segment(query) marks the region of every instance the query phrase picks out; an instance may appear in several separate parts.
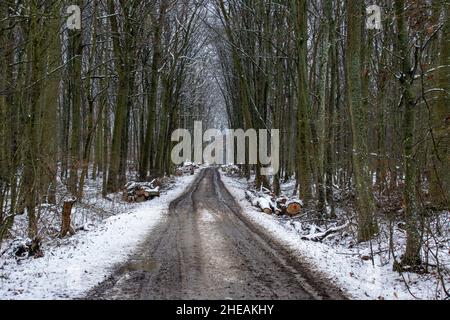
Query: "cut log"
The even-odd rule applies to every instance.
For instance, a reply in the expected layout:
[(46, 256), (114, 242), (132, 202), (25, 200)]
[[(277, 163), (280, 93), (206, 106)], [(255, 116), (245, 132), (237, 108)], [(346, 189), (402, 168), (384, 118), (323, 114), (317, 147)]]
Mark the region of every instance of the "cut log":
[(160, 193), (159, 188), (144, 188), (143, 190), (143, 194), (145, 197), (147, 199), (151, 197), (159, 197), (160, 195)]
[(276, 205), (272, 202), (271, 198), (265, 195), (261, 196), (256, 195), (250, 191), (246, 191), (246, 197), (249, 202), (251, 202), (252, 205), (261, 209), (261, 211), (267, 214), (272, 214), (276, 208)]
[(138, 198), (137, 196), (136, 202), (141, 203), (146, 201), (146, 200), (145, 196), (139, 196)]
[(286, 208), (286, 214), (290, 216), (295, 216), (301, 213), (302, 207), (302, 206), (301, 202), (293, 200), (290, 201), (285, 204)]
[(261, 198), (258, 198), (258, 205), (259, 207), (262, 211), (263, 212), (270, 215), (273, 213), (271, 202), (269, 199), (263, 197), (259, 197)]
[(285, 206), (288, 201), (288, 198), (284, 196), (278, 198), (277, 197), (276, 202), (279, 207), (284, 206)]

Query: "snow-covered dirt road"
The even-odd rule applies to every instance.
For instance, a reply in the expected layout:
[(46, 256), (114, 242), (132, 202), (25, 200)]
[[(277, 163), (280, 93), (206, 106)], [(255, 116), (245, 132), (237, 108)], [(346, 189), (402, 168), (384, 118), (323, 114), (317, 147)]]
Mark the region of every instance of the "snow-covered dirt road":
[(224, 186), (217, 170), (213, 168), (207, 168), (202, 171), (184, 194), (170, 204), (168, 221), (163, 221), (153, 228), (146, 240), (127, 263), (117, 267), (111, 277), (93, 289), (87, 297), (91, 299), (343, 299), (340, 291), (310, 272), (294, 255), (268, 235), (248, 221), (241, 212), (241, 208)]

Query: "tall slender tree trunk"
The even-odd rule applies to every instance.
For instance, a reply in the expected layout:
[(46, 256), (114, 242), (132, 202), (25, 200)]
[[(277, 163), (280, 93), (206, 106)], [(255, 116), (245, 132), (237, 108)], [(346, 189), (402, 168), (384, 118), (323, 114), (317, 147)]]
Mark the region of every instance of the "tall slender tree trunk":
[(154, 139), (155, 119), (155, 115), (157, 108), (157, 102), (159, 79), (158, 69), (159, 69), (161, 58), (161, 53), (163, 24), (166, 12), (168, 2), (163, 0), (161, 1), (159, 17), (156, 23), (154, 31), (154, 42), (152, 63), (150, 79), (150, 91), (148, 96), (147, 125), (144, 143), (141, 154), (139, 174), (141, 179), (145, 179), (148, 174), (148, 170), (150, 162), (150, 153)]
[[(94, 85), (93, 78), (96, 59), (95, 58), (97, 46), (97, 19), (94, 18), (92, 22), (90, 39), (91, 51), (88, 59), (89, 63), (88, 67), (89, 69), (86, 76), (84, 92), (86, 93), (87, 107), (87, 130), (82, 153), (82, 163), (81, 167), (82, 169), (78, 185), (77, 196), (80, 200), (84, 195), (84, 187), (85, 181), (88, 176), (90, 157), (93, 142), (95, 137), (95, 133), (97, 125), (94, 122), (94, 111), (96, 103), (93, 91), (94, 91)], [(94, 1), (92, 13), (93, 17), (97, 17), (98, 3)]]
[(33, 1), (30, 7), (31, 13), (29, 18), (27, 27), (28, 35), (30, 40), (27, 47), (27, 57), (30, 62), (28, 65), (28, 82), (27, 80), (28, 91), (26, 103), (28, 104), (26, 130), (27, 144), (25, 147), (24, 157), (25, 161), (23, 174), (24, 178), (23, 184), (24, 202), (28, 218), (28, 237), (33, 238), (38, 234), (38, 219), (36, 209), (38, 199), (39, 183), (38, 179), (39, 175), (39, 163), (38, 159), (39, 155), (39, 129), (38, 125), (40, 116), (39, 107), (41, 96), (41, 79), (43, 67), (42, 62), (42, 43), (44, 34), (44, 30), (40, 16), (38, 4)]
[(331, 208), (330, 216), (335, 218), (335, 209), (333, 189), (333, 181), (335, 162), (335, 145), (334, 141), (335, 131), (334, 129), (335, 125), (335, 108), (339, 103), (338, 98), (336, 95), (337, 80), (338, 66), (338, 56), (336, 42), (336, 20), (333, 16), (332, 10), (334, 1), (329, 0), (326, 8), (327, 18), (330, 22), (329, 33), (328, 38), (329, 36), (330, 74), (330, 79), (329, 83), (330, 87), (328, 97), (328, 103), (326, 109), (326, 137), (325, 148), (326, 158), (324, 167), (326, 179), (326, 199)]
[(372, 196), (372, 185), (369, 171), (367, 138), (368, 134), (367, 129), (368, 124), (367, 111), (364, 107), (362, 101), (362, 77), (361, 54), (361, 35), (363, 19), (362, 6), (362, 0), (351, 1), (347, 0), (347, 13), (348, 25), (346, 65), (347, 87), (347, 96), (349, 108), (353, 142), (353, 176), (356, 189), (356, 199), (358, 223), (358, 241), (362, 242), (370, 240), (373, 235), (377, 232), (377, 225), (374, 219), (374, 213), (375, 209), (374, 200)]
[(321, 51), (319, 91), (319, 100), (317, 126), (318, 153), (317, 178), (318, 183), (317, 187), (318, 191), (318, 209), (321, 214), (326, 214), (326, 178), (325, 174), (326, 160), (325, 137), (326, 139), (326, 122), (327, 89), (330, 83), (329, 72), (328, 73), (330, 50), (330, 23), (332, 20), (332, 0), (326, 2), (324, 10), (326, 18), (322, 24), (322, 29), (323, 37), (321, 45)]
[[(70, 157), (70, 165), (68, 187), (71, 193), (76, 196), (77, 195), (78, 171), (80, 168), (80, 153), (82, 126), (81, 120), (82, 104), (82, 34), (81, 30), (69, 30), (69, 46), (68, 50), (69, 68), (69, 97), (72, 118), (71, 121)], [(75, 3), (81, 7), (83, 0), (79, 0)]]
[(442, 0), (442, 12), (445, 20), (443, 25), (440, 46), (439, 68), (437, 72), (437, 87), (443, 91), (439, 93), (437, 100), (432, 109), (432, 114), (435, 143), (433, 152), (431, 173), (430, 192), (433, 202), (442, 208), (449, 208), (450, 198), (450, 126), (448, 117), (450, 113), (450, 1)]
[(412, 90), (412, 84), (414, 80), (414, 76), (412, 66), (410, 59), (410, 53), (408, 45), (408, 30), (405, 15), (405, 0), (394, 0), (397, 29), (399, 57), (402, 57), (400, 64), (401, 70), (400, 84), (402, 89), (403, 103), (405, 110), (403, 123), (404, 137), (404, 142), (403, 159), (405, 175), (404, 200), (406, 226), (407, 238), (406, 249), (401, 262), (404, 265), (413, 266), (420, 265), (421, 261), (420, 254), (421, 242), (419, 230), (418, 226), (419, 218), (416, 194), (416, 184), (417, 172), (415, 160), (415, 141), (414, 137), (415, 125), (415, 100)]
[[(128, 102), (129, 84), (129, 39), (128, 40), (129, 35), (125, 35), (125, 47), (121, 47), (119, 28), (117, 16), (114, 14), (116, 11), (114, 0), (109, 0), (108, 5), (109, 11), (111, 14), (110, 18), (113, 42), (114, 54), (116, 59), (115, 64), (118, 75), (117, 96), (112, 141), (110, 153), (110, 157), (107, 184), (107, 192), (115, 192), (119, 190), (120, 186), (120, 169), (122, 150), (123, 129), (126, 124)], [(127, 20), (129, 17), (125, 17)]]
[(311, 169), (308, 155), (310, 151), (310, 131), (309, 112), (310, 106), (309, 106), (307, 61), (308, 21), (307, 0), (291, 0), (296, 36), (296, 42), (298, 54), (298, 61), (297, 66), (298, 70), (297, 93), (298, 104), (297, 113), (297, 177), (300, 190), (300, 195), (307, 204), (312, 198), (311, 190)]

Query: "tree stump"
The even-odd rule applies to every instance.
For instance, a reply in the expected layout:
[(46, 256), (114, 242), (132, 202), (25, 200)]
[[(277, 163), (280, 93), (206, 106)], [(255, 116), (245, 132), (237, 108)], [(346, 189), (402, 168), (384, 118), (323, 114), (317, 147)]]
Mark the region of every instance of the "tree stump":
[(64, 200), (63, 210), (62, 215), (62, 220), (61, 229), (59, 237), (64, 238), (67, 234), (74, 235), (75, 233), (71, 223), (71, 215), (73, 206), (76, 202), (76, 200), (74, 197)]

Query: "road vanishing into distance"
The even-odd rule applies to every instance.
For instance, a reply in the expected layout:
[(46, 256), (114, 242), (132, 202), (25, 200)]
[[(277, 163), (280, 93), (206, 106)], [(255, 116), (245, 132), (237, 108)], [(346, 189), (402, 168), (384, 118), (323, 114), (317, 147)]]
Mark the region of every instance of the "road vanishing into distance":
[(234, 299), (249, 300), (282, 300), (344, 299), (343, 294), (336, 288), (313, 273), (301, 262), (299, 258), (245, 218), (239, 205), (224, 186), (217, 168), (208, 168), (201, 171), (185, 193), (170, 204), (168, 217), (152, 230), (146, 240), (127, 263), (116, 267), (112, 275), (88, 294), (87, 299), (173, 300), (177, 299), (212, 300)]

